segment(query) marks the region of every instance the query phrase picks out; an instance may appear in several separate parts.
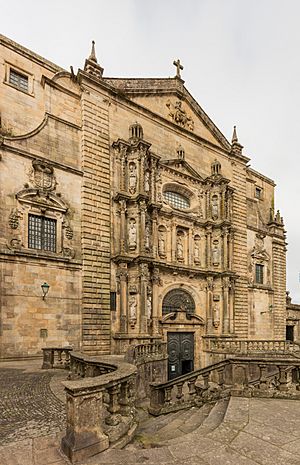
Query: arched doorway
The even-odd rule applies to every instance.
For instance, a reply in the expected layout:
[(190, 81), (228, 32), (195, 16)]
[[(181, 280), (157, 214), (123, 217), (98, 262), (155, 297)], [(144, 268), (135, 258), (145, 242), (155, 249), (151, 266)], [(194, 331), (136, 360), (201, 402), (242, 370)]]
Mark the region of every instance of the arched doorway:
[[(178, 331), (167, 332), (168, 358), (168, 378), (172, 379), (187, 373), (194, 369), (194, 332), (184, 332), (178, 328)], [(173, 289), (167, 293), (163, 300), (162, 307), (162, 313), (163, 315), (173, 314), (172, 319), (176, 319), (178, 312), (185, 313), (187, 320), (195, 311), (195, 303), (193, 297), (186, 291), (182, 289)]]

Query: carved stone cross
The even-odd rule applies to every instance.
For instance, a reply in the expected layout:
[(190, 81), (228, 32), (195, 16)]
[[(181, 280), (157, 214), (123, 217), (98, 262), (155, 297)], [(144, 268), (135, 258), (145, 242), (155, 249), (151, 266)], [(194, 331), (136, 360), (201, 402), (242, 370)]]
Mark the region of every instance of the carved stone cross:
[(181, 70), (183, 70), (183, 67), (180, 62), (180, 59), (177, 59), (177, 61), (174, 60), (173, 65), (176, 66), (177, 70), (176, 73), (176, 77), (181, 78), (180, 71)]

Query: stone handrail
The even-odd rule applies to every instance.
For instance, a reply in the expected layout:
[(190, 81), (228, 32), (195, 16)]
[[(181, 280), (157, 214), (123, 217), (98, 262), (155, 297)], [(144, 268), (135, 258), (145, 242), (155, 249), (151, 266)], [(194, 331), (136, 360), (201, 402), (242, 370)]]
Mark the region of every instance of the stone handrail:
[(149, 412), (154, 415), (159, 415), (193, 406), (200, 406), (207, 402), (211, 402), (232, 395), (240, 396), (279, 397), (300, 399), (300, 360), (286, 357), (281, 359), (261, 357), (256, 356), (250, 359), (246, 357), (237, 357), (223, 360), (214, 364), (179, 377), (164, 383), (151, 383), (151, 388)]
[(122, 446), (131, 440), (137, 426), (137, 416), (135, 406), (135, 387), (136, 367), (132, 365), (110, 357), (89, 357), (81, 354), (71, 353), (70, 377), (77, 377), (77, 379), (64, 382), (67, 400), (67, 427), (66, 434), (62, 441), (62, 450), (68, 457), (72, 463), (86, 459), (110, 447)]
[(136, 363), (142, 362), (149, 359), (153, 360), (167, 357), (167, 343), (159, 341), (157, 342), (140, 344), (130, 347), (129, 347), (124, 360)]
[(43, 354), (43, 362), (42, 369), (51, 369), (56, 368), (65, 369), (69, 368), (70, 358), (70, 352), (73, 350), (72, 347), (50, 347), (48, 348), (42, 348)]
[(291, 341), (279, 340), (245, 340), (230, 338), (223, 339), (208, 337), (205, 340), (205, 351), (216, 353), (251, 355), (260, 353), (269, 354), (281, 354), (285, 355), (300, 351), (299, 344)]

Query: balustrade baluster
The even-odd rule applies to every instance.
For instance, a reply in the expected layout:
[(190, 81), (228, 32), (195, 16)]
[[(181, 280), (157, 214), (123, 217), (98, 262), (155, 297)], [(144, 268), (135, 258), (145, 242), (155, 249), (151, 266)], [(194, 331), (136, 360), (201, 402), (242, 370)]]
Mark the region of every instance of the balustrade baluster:
[(266, 364), (258, 364), (260, 372), (259, 379), (259, 389), (264, 390), (265, 390), (268, 388), (267, 379), (267, 368)]
[(218, 379), (218, 384), (221, 388), (222, 389), (223, 389), (225, 381), (224, 378), (224, 367), (222, 367), (217, 369)]
[(177, 403), (182, 403), (183, 399), (183, 388), (184, 382), (179, 382), (181, 383), (176, 383), (177, 393), (176, 395)]
[(288, 366), (284, 365), (278, 365), (279, 373), (279, 385), (278, 387), (279, 391), (287, 391), (288, 389), (287, 382), (288, 384), (287, 371)]
[(128, 415), (132, 413), (133, 405), (131, 401), (131, 388), (132, 390), (131, 384), (131, 380), (127, 380), (123, 382), (122, 381), (120, 388), (119, 405), (120, 403), (120, 414), (124, 415)]
[(188, 384), (188, 386), (189, 394), (188, 392), (189, 400), (193, 401), (195, 397), (196, 393), (195, 382), (196, 384), (197, 378), (198, 377), (194, 377), (189, 380), (187, 384)]
[(107, 409), (110, 414), (105, 420), (107, 424), (111, 426), (115, 426), (119, 424), (120, 420), (118, 412), (119, 412), (120, 408), (119, 399), (118, 400), (119, 395), (120, 387), (118, 384), (108, 388), (107, 389), (107, 390), (109, 394), (109, 404)]
[(209, 387), (209, 379), (210, 373), (206, 373), (202, 375), (203, 381), (204, 386), (203, 386), (206, 391)]
[(166, 387), (165, 390), (165, 405), (170, 405), (171, 403), (172, 394), (173, 386), (169, 387)]

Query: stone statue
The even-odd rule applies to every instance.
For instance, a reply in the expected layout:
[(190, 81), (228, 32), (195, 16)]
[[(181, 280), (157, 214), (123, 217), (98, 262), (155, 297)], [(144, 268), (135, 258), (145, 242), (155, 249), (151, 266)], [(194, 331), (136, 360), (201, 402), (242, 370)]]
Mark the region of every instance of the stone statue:
[(166, 253), (165, 248), (165, 241), (163, 232), (160, 232), (158, 242), (158, 252), (160, 257), (165, 257)]
[(131, 295), (129, 299), (129, 313), (130, 325), (133, 326), (135, 325), (137, 316), (137, 306), (136, 297), (135, 295)]
[(131, 249), (135, 249), (137, 244), (137, 233), (135, 220), (131, 220), (129, 225), (128, 238), (129, 248)]
[(145, 229), (145, 249), (148, 250), (150, 249), (150, 227), (148, 223), (147, 222)]
[(194, 243), (194, 259), (195, 263), (199, 263), (200, 261), (200, 249), (199, 238), (195, 238)]
[(179, 260), (183, 260), (183, 244), (181, 236), (177, 236), (177, 242), (176, 246), (177, 258)]
[(217, 220), (219, 217), (219, 211), (218, 198), (215, 194), (212, 198), (212, 203), (211, 207), (212, 217), (213, 220)]
[(136, 192), (137, 177), (136, 170), (136, 166), (134, 163), (130, 163), (129, 166), (129, 192), (133, 194), (134, 193)]
[(219, 307), (216, 303), (213, 308), (213, 326), (217, 329), (219, 327), (220, 323), (220, 316)]
[(214, 266), (218, 266), (220, 263), (220, 257), (219, 242), (218, 240), (214, 240), (212, 250), (212, 263)]
[(150, 320), (152, 316), (152, 298), (151, 294), (148, 294), (147, 297), (147, 304), (146, 302), (147, 308), (147, 319)]
[(148, 170), (146, 171), (145, 172), (144, 189), (147, 194), (150, 190), (150, 172)]

